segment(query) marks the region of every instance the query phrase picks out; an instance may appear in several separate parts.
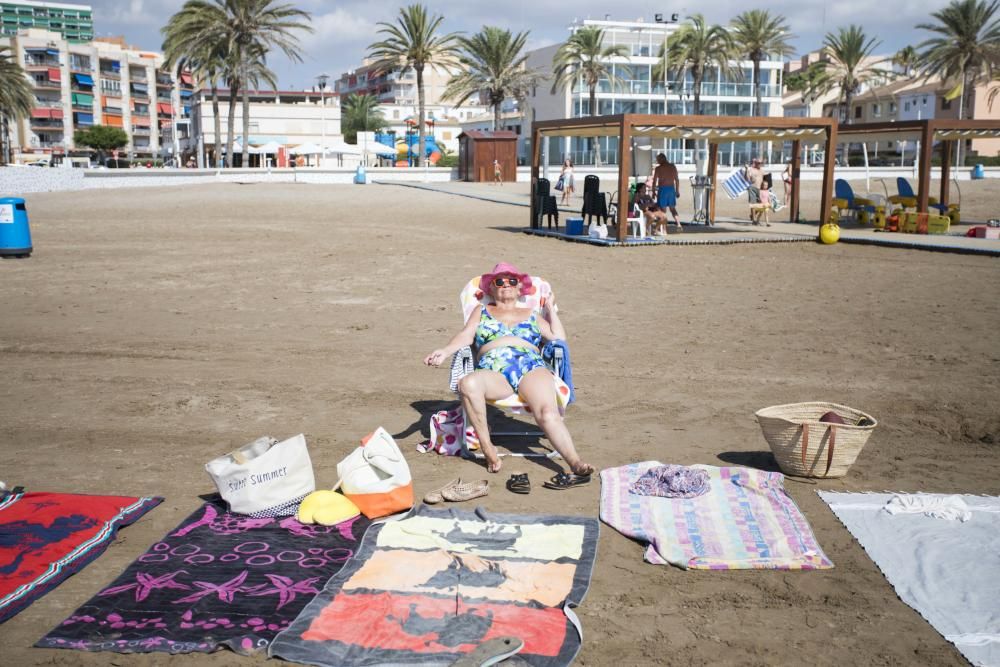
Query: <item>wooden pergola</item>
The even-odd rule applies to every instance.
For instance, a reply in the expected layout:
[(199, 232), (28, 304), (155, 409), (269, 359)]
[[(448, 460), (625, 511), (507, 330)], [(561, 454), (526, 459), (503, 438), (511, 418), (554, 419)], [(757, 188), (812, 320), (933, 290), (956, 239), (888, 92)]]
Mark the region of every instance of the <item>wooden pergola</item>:
[(933, 152), (937, 141), (941, 156), (941, 177), (939, 203), (945, 206), (949, 205), (950, 174), (955, 143), (959, 141), (981, 138), (1000, 138), (1000, 120), (927, 119), (850, 125), (843, 125), (839, 128), (838, 141), (842, 143), (871, 143), (883, 141), (919, 141), (917, 207), (919, 212), (926, 212), (928, 208)]
[[(715, 222), (715, 199), (717, 190), (718, 147), (720, 143), (773, 141), (792, 142), (792, 187), (789, 205), (789, 217), (793, 222), (798, 216), (801, 142), (812, 144), (825, 143), (825, 154), (820, 219), (825, 222), (830, 216), (834, 166), (834, 149), (837, 143), (837, 127), (832, 118), (757, 117), (622, 114), (614, 115), (538, 121), (532, 124), (531, 221), (536, 219), (536, 189), (539, 176), (542, 137), (594, 137), (613, 136), (619, 138), (617, 187), (621, 203), (627, 202), (632, 156), (632, 142), (633, 138), (707, 140), (709, 144), (708, 174), (712, 185), (708, 200), (708, 219)], [(624, 242), (627, 230), (628, 205), (618, 205), (617, 239)]]

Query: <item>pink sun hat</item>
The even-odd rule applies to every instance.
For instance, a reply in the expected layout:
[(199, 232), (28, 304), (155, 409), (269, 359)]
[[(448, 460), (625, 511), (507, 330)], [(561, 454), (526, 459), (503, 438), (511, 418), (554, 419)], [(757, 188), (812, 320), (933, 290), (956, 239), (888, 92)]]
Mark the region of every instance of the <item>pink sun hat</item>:
[(479, 290), (485, 294), (488, 294), (492, 283), (495, 278), (499, 276), (512, 276), (518, 278), (520, 288), (519, 293), (522, 295), (528, 294), (532, 286), (532, 281), (529, 275), (520, 271), (517, 267), (509, 263), (501, 262), (496, 264), (490, 272), (482, 275), (479, 282)]

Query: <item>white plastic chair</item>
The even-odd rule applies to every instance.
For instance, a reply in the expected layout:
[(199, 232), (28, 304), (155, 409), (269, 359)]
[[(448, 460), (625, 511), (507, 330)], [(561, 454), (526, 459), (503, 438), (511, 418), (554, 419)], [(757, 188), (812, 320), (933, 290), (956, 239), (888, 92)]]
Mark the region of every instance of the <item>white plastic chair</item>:
[(627, 217), (627, 222), (629, 226), (629, 234), (637, 238), (646, 238), (646, 219), (644, 213), (640, 211), (637, 205), (633, 204), (629, 217)]

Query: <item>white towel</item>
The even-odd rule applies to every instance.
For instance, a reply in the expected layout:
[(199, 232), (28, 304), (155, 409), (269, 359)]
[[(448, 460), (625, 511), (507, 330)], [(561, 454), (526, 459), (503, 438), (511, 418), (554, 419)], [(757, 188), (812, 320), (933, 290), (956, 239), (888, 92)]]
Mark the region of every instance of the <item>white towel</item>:
[(923, 494), (908, 494), (906, 495), (894, 495), (884, 507), (884, 511), (892, 515), (921, 513), (929, 517), (950, 520), (968, 521), (973, 516), (966, 503), (957, 495), (947, 496)]

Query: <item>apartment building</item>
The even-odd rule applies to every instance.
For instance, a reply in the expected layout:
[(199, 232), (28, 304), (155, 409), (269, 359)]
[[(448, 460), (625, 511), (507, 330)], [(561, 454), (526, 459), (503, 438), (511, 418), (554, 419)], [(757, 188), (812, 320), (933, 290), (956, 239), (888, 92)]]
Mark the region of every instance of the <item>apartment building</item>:
[[(665, 80), (654, 80), (652, 74), (661, 46), (681, 25), (675, 22), (649, 21), (640, 18), (633, 21), (591, 20), (576, 21), (568, 27), (571, 33), (586, 27), (603, 29), (605, 45), (625, 45), (628, 55), (608, 59), (607, 63), (621, 84), (614, 88), (606, 78), (597, 87), (597, 114), (602, 115), (628, 113), (647, 114), (693, 114), (694, 85), (689, 72), (679, 79), (674, 72), (668, 72)], [(700, 93), (701, 113), (708, 115), (743, 116), (756, 115), (783, 116), (781, 95), (783, 62), (779, 60), (766, 60), (761, 63), (760, 89), (762, 94), (762, 109), (755, 109), (756, 100), (751, 61), (741, 61), (730, 63), (737, 73), (730, 76), (713, 69), (702, 81)], [(536, 88), (526, 100), (527, 120), (540, 120), (590, 116), (589, 89), (581, 79), (552, 93), (549, 82)], [(590, 160), (591, 153), (587, 139), (566, 138), (558, 151), (550, 144), (549, 160), (557, 163), (565, 156), (580, 161)], [(553, 71), (553, 59), (560, 45), (556, 44), (530, 52), (527, 61), (528, 67), (541, 71), (551, 79)], [(693, 162), (693, 149), (685, 149), (681, 141), (674, 139), (654, 148), (665, 151), (677, 163)], [(617, 138), (600, 138), (603, 162), (614, 162), (617, 158)], [(748, 149), (741, 145), (720, 147), (723, 153)]]
[(30, 29), (39, 29), (59, 34), (60, 38), (72, 43), (83, 43), (91, 41), (94, 37), (92, 7), (88, 5), (41, 2), (26, 0), (0, 0), (0, 36), (14, 36), (20, 31)]
[(99, 38), (85, 44), (75, 44), (61, 38), (58, 33), (29, 28), (9, 38), (0, 38), (0, 43), (11, 46), (13, 55), (21, 64), (32, 83), (36, 106), (30, 118), (20, 120), (12, 134), (16, 163), (87, 151), (73, 141), (75, 131), (97, 124), (122, 128), (130, 140), (121, 153), (140, 159), (167, 159), (177, 152), (177, 141), (163, 142), (165, 128), (179, 140), (187, 136), (194, 83), (190, 74), (183, 73), (176, 79), (162, 67), (162, 55), (128, 46), (121, 38)]
[[(353, 93), (377, 96), (379, 103), (407, 105), (413, 106), (418, 104), (418, 97), (416, 76), (415, 71), (382, 73), (374, 69), (372, 60), (366, 58), (359, 68), (343, 73), (335, 83), (335, 91), (344, 97)], [(440, 105), (445, 89), (454, 71), (434, 68), (426, 68), (423, 75), (425, 100), (426, 105)]]

